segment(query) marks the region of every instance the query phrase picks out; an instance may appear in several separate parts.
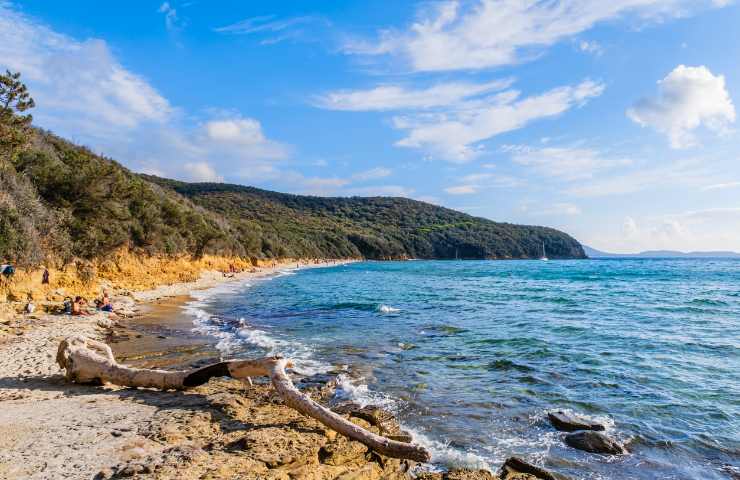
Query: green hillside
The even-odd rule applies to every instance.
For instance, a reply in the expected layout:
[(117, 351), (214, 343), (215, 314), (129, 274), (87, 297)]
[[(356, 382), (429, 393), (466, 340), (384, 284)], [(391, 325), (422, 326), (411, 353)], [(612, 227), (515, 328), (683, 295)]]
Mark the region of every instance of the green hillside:
[(499, 223), (418, 201), (402, 198), (376, 197), (316, 197), (285, 194), (237, 185), (180, 182), (147, 176), (146, 178), (186, 197), (199, 206), (219, 213), (241, 233), (261, 239), (263, 254), (318, 257), (360, 255), (374, 259), (413, 258), (472, 259), (495, 258), (538, 258), (544, 241), (549, 256), (553, 258), (584, 258), (580, 244), (567, 234), (550, 228)]
[(567, 234), (550, 228), (499, 223), (406, 198), (371, 197), (329, 198), (282, 194), (239, 185), (188, 183), (136, 174), (110, 159), (31, 126), (31, 116), (24, 112), (35, 105), (16, 74), (0, 76), (0, 133), (0, 260), (29, 266), (47, 263), (65, 264), (76, 258), (99, 259), (120, 247), (150, 255), (191, 255), (197, 257), (207, 253), (231, 256), (266, 258), (285, 257), (328, 258), (363, 257), (374, 259), (427, 258), (537, 258), (544, 243), (551, 258), (585, 258), (581, 245)]

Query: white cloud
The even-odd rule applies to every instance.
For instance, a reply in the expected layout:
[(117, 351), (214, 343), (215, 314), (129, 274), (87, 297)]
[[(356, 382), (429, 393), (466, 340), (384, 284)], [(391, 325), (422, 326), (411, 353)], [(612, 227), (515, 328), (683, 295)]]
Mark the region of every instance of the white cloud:
[(589, 99), (600, 95), (604, 89), (603, 84), (587, 80), (575, 86), (559, 87), (539, 95), (518, 99), (519, 92), (507, 91), (481, 101), (477, 101), (450, 112), (442, 113), (423, 113), (394, 117), (394, 128), (407, 131), (407, 136), (396, 143), (397, 146), (424, 149), (445, 159), (455, 162), (466, 162), (476, 157), (483, 147), (479, 143), (502, 133), (518, 129), (535, 120), (558, 115), (574, 107), (581, 106)]
[(542, 175), (551, 178), (556, 177), (568, 180), (575, 180), (592, 178), (596, 174), (605, 170), (632, 164), (631, 159), (606, 156), (597, 150), (581, 147), (548, 147), (542, 148), (523, 145), (505, 145), (502, 150), (509, 153), (515, 163), (533, 168)]
[[(224, 172), (240, 172), (259, 177), (276, 168), (270, 163), (284, 159), (289, 155), (288, 147), (265, 137), (259, 121), (233, 113), (199, 121), (196, 115), (185, 115), (177, 109), (143, 77), (126, 69), (114, 55), (105, 41), (97, 39), (81, 41), (58, 33), (35, 20), (12, 9), (9, 4), (0, 1), (0, 67), (20, 72), (38, 106), (33, 112), (35, 124), (109, 155), (132, 168), (188, 180), (216, 181), (222, 179)], [(162, 4), (161, 11), (166, 14), (172, 12), (172, 4)]]
[(457, 179), (458, 184), (444, 189), (445, 192), (452, 195), (467, 195), (479, 193), (482, 190), (494, 188), (512, 188), (520, 186), (523, 184), (522, 180), (508, 175), (503, 175), (488, 173), (476, 173), (463, 176)]
[(38, 106), (34, 114), (38, 123), (63, 135), (78, 137), (80, 132), (85, 132), (84, 138), (123, 134), (144, 124), (162, 124), (170, 119), (174, 109), (164, 97), (142, 77), (126, 69), (117, 61), (104, 41), (96, 39), (81, 41), (57, 33), (24, 15), (13, 10), (6, 4), (0, 3), (0, 67), (20, 72)]
[(178, 16), (177, 10), (168, 2), (164, 2), (159, 7), (158, 11), (164, 15), (166, 29), (170, 32), (175, 33), (181, 30), (185, 26), (183, 21)]
[(694, 9), (704, 6), (722, 7), (727, 0), (617, 0), (605, 1), (583, 0), (481, 0), (476, 2), (448, 1), (436, 3), (424, 2), (418, 12), (418, 18), (407, 31), (383, 30), (376, 41), (349, 41), (344, 46), (345, 53), (371, 55), (391, 54), (399, 57), (415, 71), (436, 71), (485, 68), (515, 64), (534, 56), (544, 48), (588, 30), (596, 24), (632, 13), (643, 20), (687, 15)]
[(629, 194), (650, 189), (657, 189), (673, 187), (688, 187), (697, 188), (708, 183), (714, 176), (709, 172), (703, 159), (687, 159), (653, 167), (636, 169), (626, 173), (597, 177), (589, 182), (582, 182), (566, 190), (568, 194), (578, 197), (594, 197)]
[(287, 148), (283, 145), (265, 138), (260, 122), (252, 118), (238, 117), (217, 119), (206, 122), (203, 126), (204, 140), (214, 148), (222, 148), (236, 153), (241, 157), (247, 157), (266, 159), (281, 159), (288, 156)]
[(576, 205), (571, 203), (562, 202), (552, 203), (551, 205), (536, 212), (533, 212), (537, 215), (552, 216), (576, 216), (582, 213), (580, 208)]
[(624, 235), (627, 239), (631, 239), (639, 234), (639, 229), (635, 220), (630, 216), (626, 216), (623, 222), (622, 230)]
[(736, 188), (740, 188), (740, 181), (734, 181), (736, 182), (731, 182), (717, 183), (705, 186), (700, 190), (704, 191), (721, 190)]
[(598, 42), (594, 41), (581, 40), (578, 44), (578, 47), (581, 52), (592, 54), (596, 56), (600, 56), (604, 54), (604, 49)]
[(352, 179), (356, 181), (362, 181), (373, 180), (383, 178), (390, 176), (393, 172), (389, 169), (384, 167), (377, 167), (365, 171), (359, 172), (353, 175)]
[(316, 99), (316, 105), (327, 109), (353, 111), (377, 111), (407, 109), (425, 109), (456, 104), (467, 98), (506, 88), (512, 84), (513, 79), (506, 79), (477, 84), (473, 83), (441, 83), (428, 88), (415, 90), (396, 85), (384, 85), (366, 90), (342, 90), (326, 94)]
[(213, 167), (206, 162), (191, 162), (184, 164), (183, 168), (188, 175), (188, 180), (199, 182), (223, 182), (223, 177), (217, 174)]
[(474, 194), (478, 192), (479, 186), (475, 185), (457, 185), (459, 186), (448, 187), (444, 189), (448, 194), (455, 195), (463, 195)]
[(724, 75), (715, 76), (706, 66), (692, 67), (680, 65), (659, 82), (659, 97), (642, 99), (626, 112), (628, 117), (642, 126), (650, 127), (668, 136), (672, 148), (685, 148), (697, 144), (693, 131), (702, 126), (716, 133), (724, 133), (736, 117), (734, 106), (725, 86)]
[(308, 34), (304, 27), (311, 25), (315, 28), (318, 25), (328, 26), (331, 24), (325, 18), (312, 15), (299, 16), (287, 18), (279, 18), (275, 15), (264, 15), (245, 19), (232, 24), (216, 28), (213, 31), (224, 34), (243, 35), (261, 35), (264, 37), (259, 43), (263, 45), (272, 45), (287, 40), (307, 40), (313, 38), (314, 33)]

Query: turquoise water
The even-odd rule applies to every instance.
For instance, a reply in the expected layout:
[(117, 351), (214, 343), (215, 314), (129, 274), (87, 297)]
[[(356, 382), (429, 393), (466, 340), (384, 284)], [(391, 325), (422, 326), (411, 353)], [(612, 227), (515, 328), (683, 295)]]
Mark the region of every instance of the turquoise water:
[[(206, 292), (187, 308), (198, 317), (199, 328), (215, 335), (226, 357), (280, 352), (298, 360), (297, 370), (310, 373), (332, 369), (343, 371), (339, 397), (386, 405), (397, 412), (405, 426), (431, 450), (438, 466), (485, 466), (496, 470), (507, 455), (519, 455), (576, 478), (633, 479), (725, 479), (740, 476), (740, 260), (637, 260), (619, 259), (568, 261), (438, 261), (374, 262), (287, 272), (271, 280)], [(625, 442), (632, 454), (622, 457), (592, 455), (568, 448), (544, 418), (549, 409), (567, 409), (607, 421), (609, 433)]]

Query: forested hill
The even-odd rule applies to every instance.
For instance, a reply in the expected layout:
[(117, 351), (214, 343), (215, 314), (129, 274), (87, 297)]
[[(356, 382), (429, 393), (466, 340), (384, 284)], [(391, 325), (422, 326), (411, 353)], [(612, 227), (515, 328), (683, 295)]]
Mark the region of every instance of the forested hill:
[(121, 247), (148, 254), (171, 255), (187, 254), (198, 256), (207, 253), (265, 258), (284, 257), (333, 258), (361, 256), (374, 259), (425, 258), (535, 258), (540, 255), (543, 241), (550, 258), (581, 258), (585, 256), (579, 243), (566, 234), (550, 228), (499, 223), (410, 199), (380, 197), (329, 198), (283, 194), (237, 185), (188, 183), (136, 174), (117, 163), (47, 132), (30, 129), (26, 147), (0, 161), (0, 177), (3, 187), (0, 197), (0, 259), (24, 265), (55, 261), (64, 263), (74, 258), (97, 259)]
[(143, 176), (148, 180), (179, 193), (200, 207), (220, 213), (239, 233), (242, 242), (250, 253), (260, 253), (264, 255), (326, 257), (362, 256), (374, 259), (416, 258), (465, 259), (539, 258), (544, 242), (549, 258), (586, 258), (581, 245), (569, 235), (551, 228), (499, 223), (430, 204), (405, 198), (375, 197), (320, 197), (285, 194), (237, 185), (206, 183), (188, 183), (148, 176)]
[(75, 259), (101, 260), (120, 248), (149, 255), (202, 257), (206, 253), (227, 256), (266, 258), (332, 258), (363, 257), (374, 259), (431, 258), (538, 258), (544, 244), (551, 258), (585, 258), (581, 244), (566, 234), (550, 228), (499, 223), (406, 198), (327, 198), (282, 194), (244, 186), (220, 184), (194, 184), (135, 174), (114, 161), (32, 126), (30, 111), (36, 105), (17, 73), (0, 73), (0, 262), (36, 267), (42, 263), (65, 264)]

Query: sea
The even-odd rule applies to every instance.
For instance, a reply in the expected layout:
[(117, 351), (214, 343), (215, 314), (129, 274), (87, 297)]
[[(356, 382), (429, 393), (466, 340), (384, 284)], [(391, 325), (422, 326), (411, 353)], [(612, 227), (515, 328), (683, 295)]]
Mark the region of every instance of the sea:
[[(287, 269), (268, 279), (225, 285), (198, 293), (184, 308), (193, 318), (195, 330), (210, 335), (225, 359), (280, 354), (294, 359), (298, 374), (309, 375), (332, 372), (340, 376), (335, 400), (380, 405), (393, 411), (413, 437), (432, 452), (432, 469), (459, 467), (498, 469), (507, 457), (516, 455), (574, 479), (740, 479), (740, 261), (729, 259), (591, 259), (587, 260), (362, 262), (323, 268)], [(547, 420), (548, 411), (566, 410), (606, 424), (608, 434), (625, 444), (630, 453), (622, 456), (592, 454), (570, 448)]]

